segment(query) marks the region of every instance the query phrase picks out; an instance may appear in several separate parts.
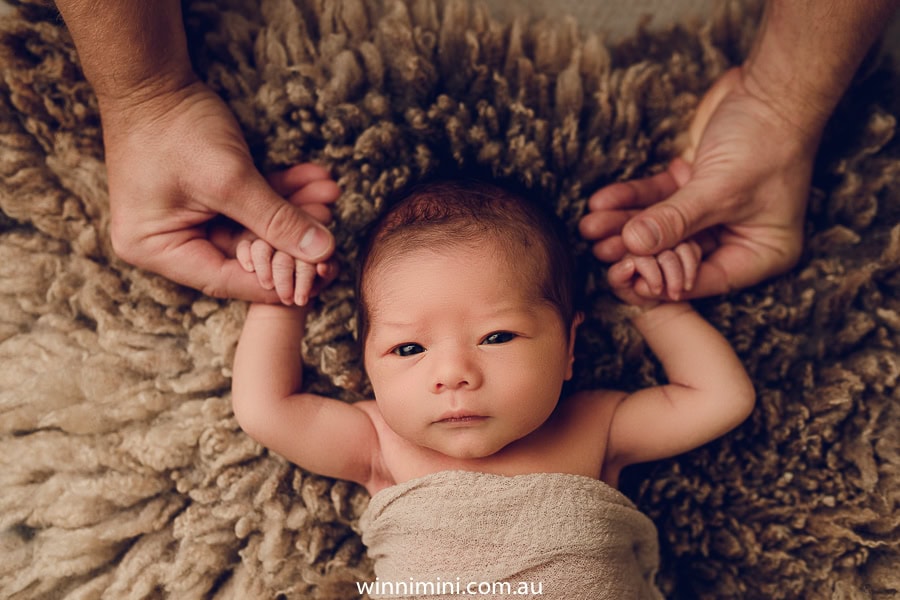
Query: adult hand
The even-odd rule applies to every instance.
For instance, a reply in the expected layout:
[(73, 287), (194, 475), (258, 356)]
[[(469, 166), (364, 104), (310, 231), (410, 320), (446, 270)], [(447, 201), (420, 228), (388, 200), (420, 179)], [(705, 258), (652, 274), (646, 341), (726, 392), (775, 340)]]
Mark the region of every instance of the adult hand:
[(725, 73), (702, 99), (689, 131), (687, 147), (680, 158), (672, 161), (667, 170), (649, 178), (612, 184), (596, 192), (589, 201), (590, 212), (580, 221), (580, 230), (585, 239), (596, 240), (592, 251), (601, 261), (616, 262), (628, 252), (637, 255), (654, 255), (702, 231), (703, 257), (694, 286), (682, 296), (688, 299), (719, 294), (754, 284), (791, 268), (799, 258), (803, 243), (803, 225), (813, 161), (821, 132), (802, 128), (780, 111), (778, 102), (766, 96), (749, 81), (740, 67)]
[[(279, 195), (254, 166), (241, 130), (226, 104), (200, 81), (193, 81), (182, 87), (162, 93), (101, 100), (111, 212), (111, 235), (114, 251), (126, 261), (217, 297), (231, 297), (260, 302), (278, 302), (276, 291), (262, 288), (255, 275), (244, 270), (226, 248), (210, 241), (215, 220), (221, 214), (241, 224), (279, 250), (312, 265), (326, 262), (335, 247), (331, 234), (309, 214)], [(300, 165), (277, 176), (275, 186), (287, 190), (304, 187), (305, 203), (331, 203), (340, 192), (323, 168), (312, 165)]]

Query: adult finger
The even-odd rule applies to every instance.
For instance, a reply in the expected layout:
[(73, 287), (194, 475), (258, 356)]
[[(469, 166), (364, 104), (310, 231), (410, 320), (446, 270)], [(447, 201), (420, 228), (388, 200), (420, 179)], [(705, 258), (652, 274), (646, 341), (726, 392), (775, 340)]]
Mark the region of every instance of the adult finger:
[(275, 192), (283, 197), (288, 197), (299, 189), (317, 181), (331, 180), (329, 172), (323, 167), (319, 165), (311, 163), (303, 163), (298, 165), (282, 170), (269, 173), (266, 178), (269, 184)]
[(625, 255), (628, 252), (620, 235), (616, 235), (602, 240), (593, 245), (592, 250), (596, 258), (602, 261), (610, 263), (621, 260)]
[(649, 207), (635, 217), (624, 226), (622, 232), (623, 242), (630, 252), (640, 255), (657, 254), (663, 250), (671, 248), (697, 232), (720, 222), (723, 208), (726, 204), (713, 193), (690, 181), (669, 198)]
[(304, 206), (314, 204), (331, 204), (335, 202), (340, 195), (341, 191), (338, 185), (334, 182), (330, 180), (320, 180), (311, 183), (285, 196), (289, 202), (295, 206)]
[(319, 222), (326, 225), (331, 223), (333, 219), (332, 209), (328, 205), (315, 203), (317, 204), (307, 204), (302, 207), (304, 211)]
[(693, 288), (686, 294), (686, 298), (699, 298), (724, 294), (756, 284), (772, 275), (770, 258), (756, 249), (735, 244), (727, 244), (718, 247), (711, 255), (705, 256), (699, 265), (696, 279)]
[(589, 200), (589, 207), (591, 211), (601, 211), (626, 208), (630, 209), (648, 207), (672, 195), (678, 189), (678, 184), (672, 172), (668, 170), (649, 177), (611, 184), (595, 192)]
[(620, 234), (623, 226), (632, 218), (638, 214), (638, 211), (620, 210), (600, 210), (587, 213), (579, 220), (578, 226), (579, 232), (584, 239), (589, 240), (601, 240), (610, 236)]
[(148, 248), (148, 255), (154, 257), (147, 261), (146, 268), (176, 282), (199, 290), (206, 295), (219, 298), (232, 298), (254, 302), (269, 303), (277, 302), (278, 298), (274, 291), (267, 290), (261, 287), (256, 274), (248, 272), (234, 259), (226, 259), (207, 239), (200, 237), (193, 237), (174, 243), (166, 242), (167, 252), (155, 252), (153, 248)]
[(258, 173), (253, 173), (243, 179), (243, 186), (233, 191), (229, 200), (225, 202), (222, 210), (224, 214), (247, 227), (260, 237), (276, 248), (307, 262), (319, 262), (328, 258), (334, 250), (334, 240), (330, 232), (306, 212), (281, 198)]

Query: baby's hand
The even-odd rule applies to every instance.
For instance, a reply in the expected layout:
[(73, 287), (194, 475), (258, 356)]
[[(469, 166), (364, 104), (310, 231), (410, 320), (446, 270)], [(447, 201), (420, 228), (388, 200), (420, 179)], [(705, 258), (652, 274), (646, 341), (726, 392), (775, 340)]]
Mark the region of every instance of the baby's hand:
[(683, 293), (691, 290), (695, 282), (702, 253), (700, 245), (696, 241), (690, 240), (681, 243), (671, 250), (666, 250), (655, 256), (641, 256), (627, 255), (610, 267), (607, 274), (607, 278), (613, 292), (622, 301), (634, 306), (650, 308), (663, 301), (680, 301)]
[[(258, 281), (263, 288), (276, 291), (279, 298), (285, 305), (304, 305), (337, 276), (338, 270), (336, 261), (332, 259), (318, 264), (311, 264), (301, 261), (282, 251), (278, 251), (270, 244), (245, 230), (237, 235), (232, 247), (234, 256), (246, 271), (256, 273)], [(271, 187), (293, 205), (299, 207), (310, 216), (326, 226), (332, 222), (332, 203), (338, 198), (340, 191), (324, 169), (310, 164), (270, 174), (268, 178)]]
[(239, 240), (236, 250), (236, 258), (245, 270), (256, 273), (260, 285), (266, 289), (275, 289), (283, 304), (290, 306), (294, 304), (303, 306), (337, 276), (338, 269), (334, 260), (316, 264), (311, 264), (295, 259), (287, 253), (276, 250), (262, 239), (245, 239)]

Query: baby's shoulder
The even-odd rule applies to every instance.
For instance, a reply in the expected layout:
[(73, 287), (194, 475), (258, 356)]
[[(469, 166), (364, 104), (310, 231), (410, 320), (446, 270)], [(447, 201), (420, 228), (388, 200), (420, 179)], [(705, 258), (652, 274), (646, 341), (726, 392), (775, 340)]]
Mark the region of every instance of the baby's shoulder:
[(375, 400), (362, 400), (354, 403), (353, 406), (365, 413), (369, 418), (376, 432), (379, 444), (379, 450), (383, 450), (384, 443), (392, 431), (385, 421), (381, 412)]
[(622, 391), (599, 389), (577, 391), (563, 399), (559, 405), (560, 409), (577, 422), (586, 419), (593, 424), (599, 419), (604, 420), (610, 420), (616, 408), (627, 395)]

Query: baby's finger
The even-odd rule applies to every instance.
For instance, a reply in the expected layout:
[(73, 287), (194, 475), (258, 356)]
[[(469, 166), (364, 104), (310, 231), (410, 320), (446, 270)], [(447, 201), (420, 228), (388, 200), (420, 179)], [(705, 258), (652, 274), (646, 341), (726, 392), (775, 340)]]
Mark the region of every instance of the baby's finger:
[(661, 296), (663, 292), (665, 283), (663, 275), (656, 257), (638, 256), (632, 256), (631, 259), (634, 262), (635, 270), (647, 286), (650, 295), (657, 297)]
[(294, 289), (293, 302), (299, 306), (304, 306), (308, 303), (312, 293), (317, 273), (317, 265), (296, 260), (294, 264)]
[(317, 295), (320, 291), (332, 282), (338, 275), (340, 271), (337, 260), (333, 258), (325, 262), (316, 264), (316, 279), (312, 289), (311, 296)]
[(294, 269), (295, 259), (285, 252), (277, 251), (272, 260), (272, 273), (274, 282), (274, 286), (280, 300), (286, 305), (291, 305), (294, 297)]
[(607, 271), (607, 280), (610, 286), (614, 289), (618, 289), (630, 287), (632, 283), (632, 278), (635, 273), (635, 266), (633, 260), (629, 257), (624, 259), (611, 265)]
[(672, 250), (666, 250), (658, 255), (657, 261), (662, 272), (667, 295), (672, 300), (680, 300), (685, 284), (685, 274), (680, 257), (677, 253)]
[(695, 283), (702, 253), (700, 246), (697, 242), (692, 240), (685, 243), (680, 244), (674, 248), (674, 252), (678, 257), (682, 266), (684, 277), (683, 289), (688, 292), (691, 291)]
[(236, 258), (244, 270), (248, 272), (254, 272), (255, 269), (251, 252), (251, 248), (252, 242), (248, 239), (243, 239), (238, 242), (235, 250)]
[(259, 238), (251, 243), (250, 249), (251, 257), (257, 277), (261, 286), (265, 289), (270, 290), (274, 288), (274, 283), (271, 263), (273, 255), (273, 247)]

